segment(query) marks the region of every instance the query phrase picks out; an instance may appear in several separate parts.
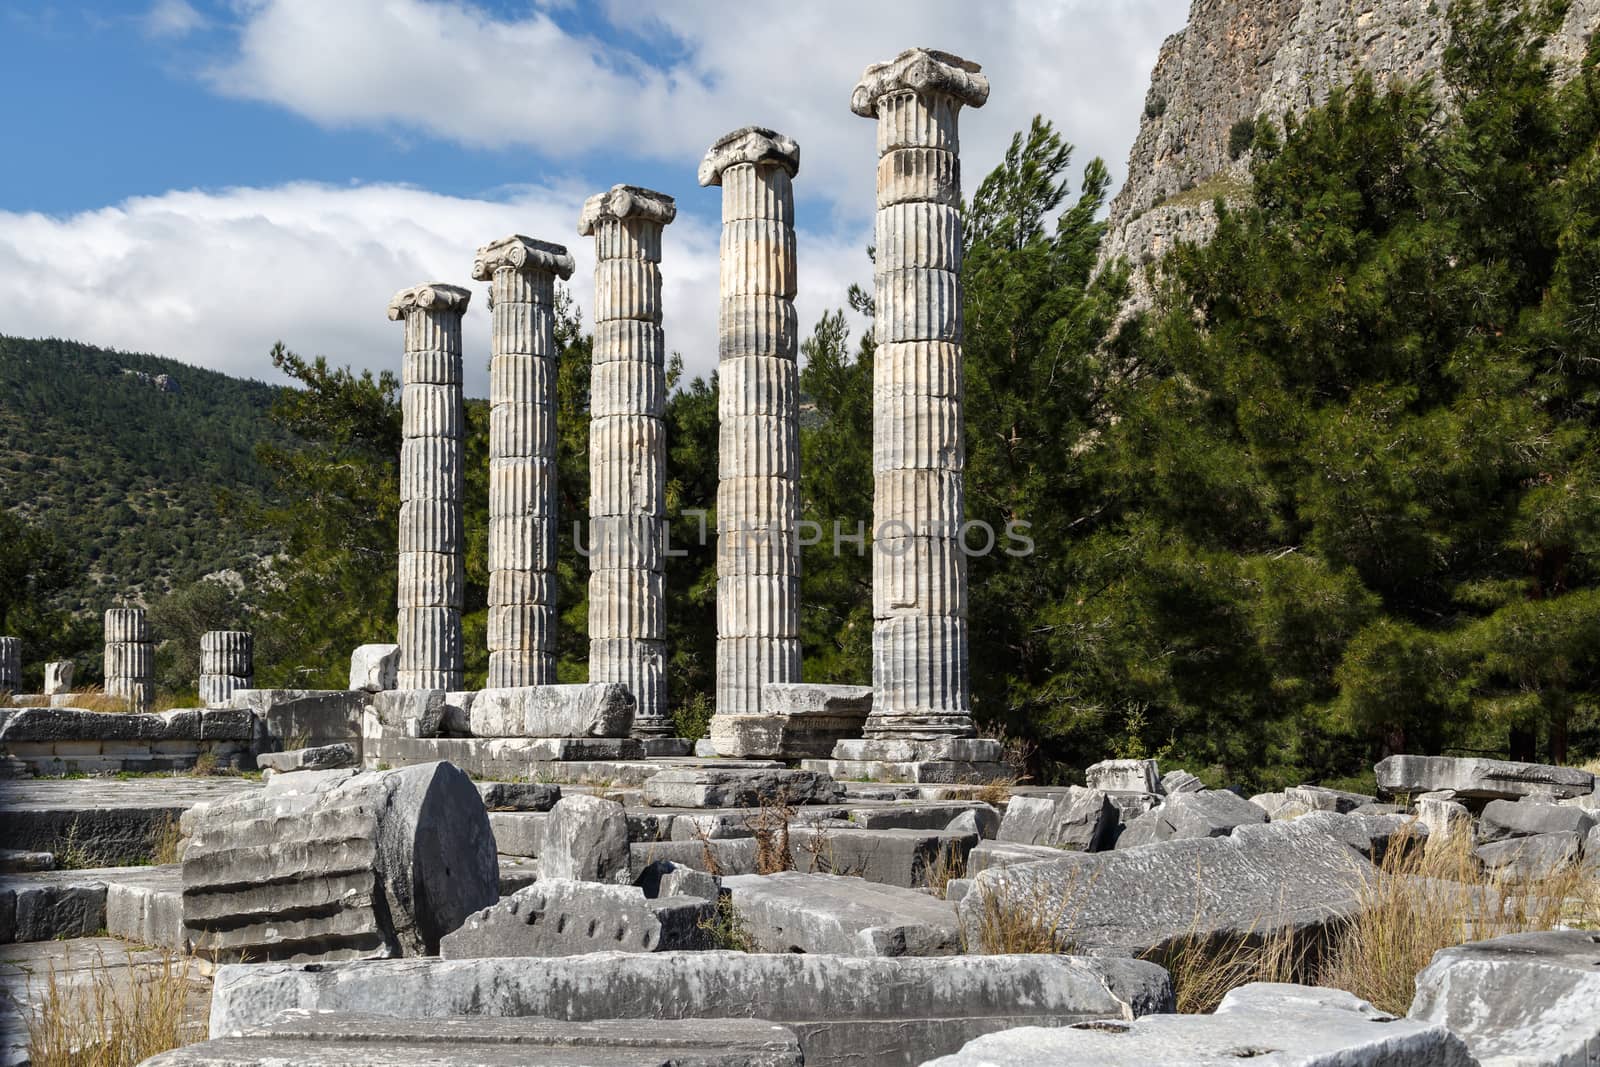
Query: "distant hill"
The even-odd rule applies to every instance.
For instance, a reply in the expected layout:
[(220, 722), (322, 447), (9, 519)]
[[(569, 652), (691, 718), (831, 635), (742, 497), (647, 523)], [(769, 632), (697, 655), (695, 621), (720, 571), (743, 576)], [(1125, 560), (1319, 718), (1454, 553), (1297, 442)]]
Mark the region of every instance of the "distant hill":
[[(30, 340), (0, 335), (0, 507), (48, 528), (78, 557), (81, 576), (63, 597), (62, 608), (97, 611), (116, 598), (154, 599), (176, 585), (216, 572), (239, 569), (272, 549), (233, 520), (239, 503), (263, 500), (270, 491), (270, 476), (256, 460), (256, 445), (275, 432), (267, 413), (279, 388), (154, 356), (120, 352), (64, 340)], [(230, 493), (236, 504), (219, 510), (219, 494)]]

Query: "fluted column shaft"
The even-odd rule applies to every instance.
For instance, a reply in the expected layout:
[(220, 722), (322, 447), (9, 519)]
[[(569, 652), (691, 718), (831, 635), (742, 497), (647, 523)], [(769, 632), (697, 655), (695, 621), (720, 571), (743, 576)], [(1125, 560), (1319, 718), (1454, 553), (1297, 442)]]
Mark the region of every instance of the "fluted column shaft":
[(144, 610), (137, 608), (113, 608), (106, 611), (104, 618), (104, 688), (107, 695), (126, 699), (134, 710), (145, 711), (154, 701), (154, 648)]
[(489, 244), (478, 250), (472, 276), (490, 282), (492, 333), (490, 412), (488, 683), (491, 688), (552, 684), (556, 681), (557, 585), (555, 572), (557, 536), (556, 359), (554, 324), (555, 278), (569, 278), (574, 266), (565, 248), (518, 235)]
[(235, 690), (253, 688), (253, 634), (242, 631), (211, 631), (202, 635), (200, 663), (199, 694), (202, 703), (209, 707), (225, 706)]
[(596, 259), (590, 426), (590, 486), (589, 681), (627, 684), (637, 701), (633, 735), (644, 739), (674, 735), (667, 704), (664, 581), (665, 520), (664, 341), (661, 326), (661, 236), (676, 211), (670, 196), (621, 185), (590, 199), (580, 220), (580, 233), (595, 237)]
[(464, 446), (461, 321), (471, 293), (460, 287), (432, 284), (401, 291), (389, 305), (389, 318), (405, 323), (403, 370), (398, 604), (399, 688), (460, 690), (464, 682), (461, 616), (464, 580), (464, 542), (462, 513)]
[(0, 692), (15, 693), (21, 689), (21, 639), (13, 636), (0, 637)]
[(797, 283), (792, 179), (798, 168), (799, 149), (791, 139), (764, 128), (748, 127), (726, 135), (712, 146), (700, 168), (700, 184), (722, 186), (722, 216), (719, 333), (719, 443), (716, 715), (760, 713), (764, 683), (800, 681), (800, 607), (798, 381), (796, 313), (793, 304)]
[(879, 155), (876, 216), (874, 416), (873, 709), (864, 731), (869, 740), (971, 737), (966, 561), (961, 542), (964, 502), (960, 179), (957, 116), (963, 103), (981, 104), (988, 89), (975, 67), (951, 56), (915, 50), (869, 71), (851, 104), (857, 113), (876, 117)]

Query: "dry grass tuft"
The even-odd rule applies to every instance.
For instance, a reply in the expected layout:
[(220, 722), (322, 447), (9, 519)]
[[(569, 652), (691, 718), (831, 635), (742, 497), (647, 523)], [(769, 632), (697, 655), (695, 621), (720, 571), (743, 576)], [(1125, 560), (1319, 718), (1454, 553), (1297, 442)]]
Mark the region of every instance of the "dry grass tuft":
[(202, 751), (196, 758), (195, 763), (190, 772), (192, 776), (203, 777), (215, 776), (226, 773), (225, 769), (221, 768), (218, 758), (213, 751)]
[(1058, 897), (1035, 894), (1020, 906), (1010, 906), (986, 886), (974, 886), (982, 905), (975, 944), (964, 945), (964, 951), (985, 954), (1034, 954), (1071, 953), (1076, 950), (1072, 935), (1076, 914), (1072, 909), (1076, 877), (1077, 872)]
[(772, 874), (796, 869), (792, 853), (790, 825), (796, 813), (786, 794), (781, 794), (776, 798), (763, 802), (759, 812), (745, 821), (756, 842), (756, 874)]
[(102, 960), (94, 965), (87, 985), (66, 986), (52, 968), (47, 978), (42, 1002), (32, 1008), (28, 1020), (29, 1054), (34, 1067), (131, 1067), (154, 1055), (205, 1039), (203, 1029), (184, 1023), (193, 961), (167, 955), (153, 972), (136, 967), (130, 951), (126, 971), (112, 969)]
[(928, 886), (940, 900), (947, 899), (950, 881), (965, 877), (966, 869), (966, 858), (955, 852), (953, 848), (946, 847), (941, 849), (928, 874)]
[(1378, 867), (1378, 875), (1361, 890), (1361, 907), (1356, 917), (1338, 931), (1318, 983), (1348, 990), (1388, 1012), (1404, 1015), (1414, 997), (1414, 978), (1438, 950), (1466, 942), (1513, 933), (1548, 930), (1563, 924), (1595, 921), (1600, 900), (1599, 886), (1575, 864), (1528, 881), (1513, 881), (1500, 872), (1485, 872), (1472, 852), (1472, 836), (1460, 832), (1426, 849), (1391, 846)]
[(178, 819), (170, 817), (156, 829), (151, 838), (151, 862), (155, 865), (168, 865), (180, 862), (180, 853), (182, 834)]
[(101, 685), (92, 685), (75, 689), (72, 706), (87, 711), (109, 713), (131, 713), (136, 710), (127, 698), (106, 693)]
[(1210, 939), (1191, 934), (1162, 952), (1145, 957), (1164, 966), (1171, 973), (1178, 1013), (1208, 1013), (1214, 1011), (1229, 990), (1254, 982), (1305, 982), (1308, 977), (1308, 943), (1285, 930), (1262, 936), (1222, 939)]

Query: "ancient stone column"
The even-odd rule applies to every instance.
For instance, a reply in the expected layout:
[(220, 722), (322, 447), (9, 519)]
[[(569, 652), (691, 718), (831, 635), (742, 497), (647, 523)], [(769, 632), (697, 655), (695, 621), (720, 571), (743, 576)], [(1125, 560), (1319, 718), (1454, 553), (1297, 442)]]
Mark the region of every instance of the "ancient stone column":
[(402, 383), (403, 435), (400, 476), (398, 642), (400, 649), (398, 688), (460, 690), (464, 681), (461, 614), (464, 579), (464, 542), (462, 513), (464, 448), (461, 321), (471, 295), (467, 289), (440, 283), (428, 283), (399, 291), (386, 309), (389, 319), (405, 323)]
[(107, 610), (104, 617), (104, 690), (107, 695), (126, 699), (134, 710), (143, 711), (149, 708), (154, 698), (154, 649), (144, 610), (137, 608), (113, 608)]
[(800, 681), (798, 364), (796, 315), (793, 305), (797, 279), (792, 179), (799, 165), (799, 148), (793, 140), (761, 127), (744, 127), (713, 143), (699, 168), (700, 185), (722, 187), (721, 292), (719, 327), (719, 445), (716, 715), (759, 714), (765, 683)]
[(70, 660), (48, 662), (45, 666), (45, 674), (44, 695), (51, 696), (68, 693), (71, 689), (75, 670), (75, 662)]
[(637, 701), (633, 736), (646, 739), (671, 737), (675, 731), (667, 713), (663, 554), (665, 547), (664, 341), (661, 326), (660, 236), (677, 212), (671, 196), (630, 186), (619, 185), (586, 201), (579, 219), (579, 234), (595, 237), (596, 259), (590, 441), (590, 490), (589, 681), (626, 683)]
[(199, 694), (202, 704), (208, 707), (226, 707), (233, 692), (237, 689), (254, 688), (253, 667), (253, 634), (241, 631), (211, 631), (202, 635), (200, 663)]
[(565, 247), (514, 234), (478, 249), (472, 272), (474, 279), (491, 282), (492, 350), (490, 378), (489, 605), (487, 628), (489, 689), (555, 683), (557, 610), (555, 565), (557, 537), (556, 362), (553, 320), (556, 278), (569, 279), (575, 266)]
[(879, 153), (875, 247), (874, 510), (874, 562), (873, 707), (864, 732), (869, 740), (925, 741), (971, 736), (965, 560), (960, 537), (963, 519), (962, 300), (958, 112), (963, 105), (982, 106), (990, 87), (976, 65), (943, 52), (911, 49), (889, 62), (870, 66), (852, 94), (852, 112), (877, 120)]
[(15, 693), (21, 690), (21, 638), (5, 636), (0, 638), (0, 692)]

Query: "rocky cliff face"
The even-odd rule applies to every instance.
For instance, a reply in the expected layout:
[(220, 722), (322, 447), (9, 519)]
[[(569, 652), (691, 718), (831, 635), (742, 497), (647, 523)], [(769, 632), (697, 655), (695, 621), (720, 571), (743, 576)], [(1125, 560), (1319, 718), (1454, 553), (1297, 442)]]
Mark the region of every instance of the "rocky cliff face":
[[(1129, 156), (1128, 180), (1111, 205), (1102, 262), (1123, 255), (1138, 268), (1151, 263), (1177, 240), (1207, 240), (1215, 225), (1214, 200), (1249, 196), (1249, 153), (1230, 143), (1235, 124), (1266, 115), (1279, 122), (1285, 113), (1299, 114), (1324, 102), (1332, 90), (1366, 70), (1381, 82), (1397, 77), (1414, 79), (1438, 70), (1446, 42), (1448, 0), (1193, 0), (1188, 26), (1165, 41), (1154, 70), (1137, 139)], [(1561, 32), (1549, 44), (1550, 55), (1560, 68), (1574, 69), (1600, 19), (1600, 0), (1573, 0)], [(1146, 278), (1136, 278), (1137, 299), (1147, 300)]]

